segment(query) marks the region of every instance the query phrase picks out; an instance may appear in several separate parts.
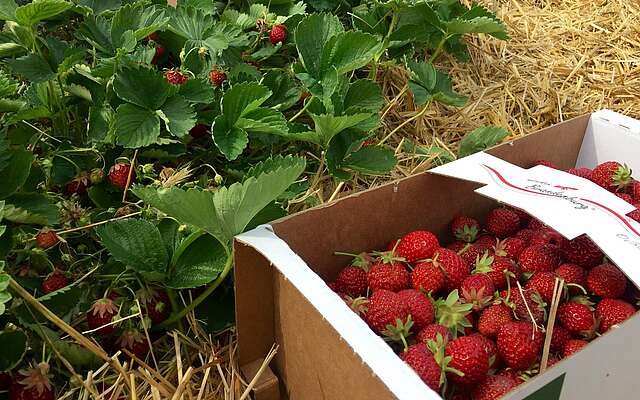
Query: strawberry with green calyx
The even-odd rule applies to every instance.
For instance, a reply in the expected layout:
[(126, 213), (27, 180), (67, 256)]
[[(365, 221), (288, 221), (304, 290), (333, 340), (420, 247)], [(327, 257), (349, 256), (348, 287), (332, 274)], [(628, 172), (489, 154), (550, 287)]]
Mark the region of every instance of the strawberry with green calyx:
[(468, 244), (456, 252), (470, 267), (474, 266), (478, 258), (487, 252), (488, 249), (484, 248), (483, 246), (479, 246), (474, 244)]
[(553, 299), (555, 283), (557, 278), (555, 272), (541, 271), (539, 272), (535, 272), (529, 279), (526, 284), (524, 288), (527, 290), (534, 290), (538, 292), (543, 300), (550, 305)]
[(441, 366), (436, 360), (433, 353), (425, 343), (418, 343), (411, 346), (405, 351), (400, 354), (400, 358), (413, 369), (423, 382), (433, 390), (438, 391), (443, 384), (443, 375)]
[(444, 275), (445, 279), (445, 284), (444, 289), (448, 292), (460, 288), (460, 286), (466, 277), (470, 275), (470, 265), (461, 258), (456, 252), (445, 248), (439, 248), (434, 255), (432, 260), (427, 260), (439, 268), (440, 268)]
[(580, 335), (587, 338), (591, 338), (594, 336), (597, 329), (597, 325), (593, 309), (593, 303), (585, 296), (575, 296), (570, 301), (559, 306), (557, 312), (557, 317), (564, 328), (574, 335)]
[(269, 35), (270, 42), (275, 46), (279, 43), (283, 43), (286, 41), (287, 37), (287, 33), (285, 25), (277, 24), (272, 27), (272, 28)]
[(474, 274), (486, 274), (492, 281), (495, 289), (500, 290), (504, 289), (522, 276), (518, 265), (509, 258), (496, 255), (491, 257), (487, 251), (482, 256), (477, 257), (475, 263)]
[(633, 316), (637, 311), (634, 306), (624, 300), (605, 298), (600, 301), (596, 307), (595, 314), (596, 318), (599, 322), (599, 332), (604, 333), (613, 327), (625, 321)]
[(365, 297), (360, 297), (354, 298), (348, 295), (343, 295), (345, 296), (341, 296), (343, 300), (351, 310), (359, 316), (359, 317), (364, 318), (368, 310), (369, 299)]
[(601, 164), (594, 168), (591, 175), (591, 181), (604, 188), (612, 192), (622, 191), (628, 187), (633, 181), (631, 169), (627, 166), (614, 161), (610, 161)]
[(563, 350), (563, 358), (565, 358), (569, 357), (579, 351), (584, 347), (590, 343), (585, 340), (577, 339), (572, 339), (568, 341), (567, 342)]
[(477, 220), (470, 217), (464, 216), (457, 216), (452, 220), (451, 225), (451, 232), (453, 237), (464, 242), (471, 243), (475, 241), (477, 237), (480, 230), (480, 226)]
[(465, 304), (460, 301), (458, 290), (454, 290), (448, 294), (447, 299), (440, 299), (435, 302), (436, 314), (436, 319), (437, 323), (444, 326), (449, 329), (455, 339), (459, 334), (464, 334), (466, 328), (472, 327), (472, 323), (466, 318), (471, 312), (472, 308), (472, 304)]
[(474, 243), (474, 245), (479, 247), (485, 250), (489, 250), (493, 248), (499, 240), (499, 238), (493, 235), (489, 234), (482, 234)]
[(97, 184), (101, 183), (104, 179), (105, 175), (103, 170), (99, 168), (95, 168), (90, 171), (89, 176), (89, 181), (93, 184)]
[(431, 262), (427, 261), (427, 262), (418, 263), (411, 273), (411, 280), (413, 288), (433, 295), (439, 292), (445, 286), (445, 276), (441, 269), (438, 266)]
[(369, 299), (365, 320), (376, 333), (380, 334), (387, 329), (387, 326), (396, 326), (398, 319), (403, 325), (407, 325), (409, 318), (409, 309), (402, 299), (398, 294), (388, 290), (381, 289), (374, 292)]
[(43, 228), (36, 236), (36, 243), (39, 248), (46, 250), (52, 248), (60, 242), (60, 237), (56, 233), (56, 232), (48, 228)]
[(470, 336), (462, 336), (447, 343), (445, 351), (445, 356), (451, 358), (448, 366), (462, 373), (461, 375), (449, 372), (446, 377), (453, 382), (462, 385), (470, 385), (477, 384), (485, 378), (489, 370), (490, 361), (487, 352), (484, 347), (484, 343), (476, 337)]
[(555, 270), (560, 264), (561, 260), (557, 246), (549, 244), (541, 244), (539, 245), (533, 245), (526, 248), (521, 254), (518, 259), (519, 264), (522, 272), (551, 271)]
[(132, 184), (135, 179), (135, 173), (131, 173), (131, 164), (124, 162), (120, 162), (122, 163), (117, 163), (112, 166), (109, 171), (108, 176), (110, 182), (113, 187), (123, 192), (127, 187), (127, 183)]
[(185, 83), (189, 80), (189, 75), (184, 73), (177, 69), (170, 69), (165, 71), (164, 75), (166, 80), (169, 84), (177, 86), (181, 85)]
[(47, 294), (54, 292), (68, 286), (69, 282), (68, 278), (64, 272), (57, 269), (54, 271), (45, 278), (41, 285), (41, 288), (44, 293)]
[(576, 295), (580, 293), (586, 294), (586, 271), (581, 267), (575, 264), (566, 263), (559, 266), (554, 272), (559, 278), (563, 279), (571, 295)]
[(586, 269), (590, 269), (602, 263), (604, 258), (604, 254), (600, 249), (588, 236), (584, 234), (564, 243), (560, 246), (560, 253), (564, 261), (568, 263), (575, 264)]
[(76, 194), (80, 196), (86, 193), (88, 187), (90, 183), (86, 171), (70, 181), (65, 185), (65, 192), (69, 195)]
[(366, 294), (368, 283), (367, 278), (367, 274), (370, 265), (373, 261), (373, 257), (366, 253), (362, 253), (357, 255), (348, 253), (336, 252), (335, 255), (344, 255), (353, 257), (351, 264), (340, 271), (334, 283), (339, 287), (341, 291), (356, 297), (362, 296)]
[(393, 251), (390, 252), (376, 253), (380, 256), (371, 265), (367, 273), (367, 279), (368, 285), (371, 291), (375, 291), (380, 289), (384, 289), (396, 292), (410, 287), (410, 274), (403, 263), (404, 259), (394, 255)]
[(89, 310), (86, 315), (88, 327), (92, 330), (97, 329), (95, 332), (102, 335), (108, 335), (114, 333), (117, 327), (112, 323), (113, 319), (117, 316), (119, 310), (118, 306), (109, 298), (103, 298), (95, 301)]
[(587, 287), (589, 291), (602, 298), (619, 298), (624, 295), (627, 285), (627, 279), (623, 272), (619, 268), (612, 264), (606, 263), (593, 268), (588, 274), (587, 279)]
[(221, 87), (227, 79), (227, 76), (224, 71), (214, 68), (209, 73), (209, 79), (212, 84), (216, 87)]
[(137, 291), (137, 296), (147, 315), (155, 325), (157, 325), (165, 321), (169, 316), (171, 309), (168, 295), (165, 291), (152, 288), (144, 288)]
[(50, 367), (48, 363), (43, 362), (38, 364), (35, 368), (25, 369), (19, 371), (14, 376), (9, 391), (9, 400), (55, 400), (54, 391), (50, 379), (49, 371)]
[(404, 289), (406, 290), (399, 291), (398, 294), (408, 307), (413, 323), (414, 332), (418, 332), (434, 321), (435, 313), (434, 307), (431, 300), (426, 295), (419, 291), (412, 289)]
[(488, 355), (489, 359), (489, 366), (491, 370), (494, 370), (502, 364), (497, 351), (497, 346), (493, 339), (487, 337), (481, 334), (476, 332), (468, 336), (476, 338), (482, 343), (482, 347)]
[(532, 316), (534, 323), (540, 325), (547, 319), (547, 305), (536, 290), (528, 289), (522, 289), (519, 287), (511, 289), (507, 304), (513, 309), (516, 316), (520, 320), (532, 322)]
[(510, 376), (498, 375), (489, 375), (473, 389), (472, 395), (474, 400), (496, 400), (515, 389), (520, 383), (518, 380)]
[(140, 359), (144, 360), (149, 351), (149, 344), (145, 336), (137, 329), (133, 328), (129, 328), (124, 331), (117, 340), (117, 344), (121, 350), (127, 350)]
[(506, 257), (512, 260), (517, 260), (520, 255), (524, 250), (527, 246), (527, 243), (523, 240), (515, 237), (511, 237), (497, 242), (493, 249), (494, 254), (497, 256)]
[(395, 253), (400, 257), (404, 258), (407, 262), (412, 263), (419, 260), (424, 260), (432, 258), (440, 246), (437, 238), (433, 233), (426, 231), (413, 231), (402, 237), (395, 247)]
[(416, 342), (428, 343), (429, 340), (436, 340), (439, 334), (441, 336), (445, 343), (453, 338), (448, 328), (442, 325), (435, 323), (428, 325), (419, 331), (416, 337)]
[(498, 208), (489, 212), (487, 216), (486, 225), (487, 231), (499, 238), (504, 238), (514, 235), (520, 228), (520, 219), (514, 211), (506, 208)]
[(490, 338), (496, 338), (500, 327), (514, 320), (512, 309), (503, 303), (498, 303), (489, 306), (482, 311), (478, 320), (478, 331), (483, 335)]
[(495, 289), (492, 278), (485, 274), (480, 273), (468, 276), (462, 283), (460, 288), (462, 297), (466, 303), (472, 304), (473, 310), (478, 311), (483, 309), (491, 302)]
[(566, 172), (573, 175), (586, 179), (591, 180), (592, 172), (593, 171), (589, 168), (571, 168), (566, 171)]
[(516, 370), (525, 370), (532, 366), (536, 361), (542, 349), (544, 342), (544, 333), (539, 330), (535, 330), (533, 325), (529, 322), (520, 321), (509, 323), (500, 328), (497, 338), (498, 353), (507, 366)]
[(384, 330), (380, 332), (383, 337), (385, 341), (392, 342), (401, 343), (405, 352), (408, 348), (407, 338), (411, 335), (413, 327), (413, 322), (410, 314), (405, 321), (398, 319), (392, 324), (388, 324)]

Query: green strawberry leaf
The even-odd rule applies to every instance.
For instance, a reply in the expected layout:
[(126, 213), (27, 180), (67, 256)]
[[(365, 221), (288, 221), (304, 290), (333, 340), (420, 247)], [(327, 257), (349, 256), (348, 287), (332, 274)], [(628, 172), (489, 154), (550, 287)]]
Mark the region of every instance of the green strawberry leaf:
[(428, 146), (422, 146), (411, 140), (405, 138), (403, 145), (403, 149), (405, 153), (420, 157), (420, 158), (430, 160), (435, 165), (441, 165), (455, 160), (456, 156), (448, 150), (434, 145)]
[(231, 125), (225, 115), (219, 115), (215, 120), (213, 126), (213, 139), (215, 144), (225, 157), (229, 160), (235, 160), (247, 146), (249, 141), (248, 134), (245, 130), (239, 127)]
[(96, 228), (96, 233), (100, 238), (103, 244), (109, 251), (115, 260), (123, 263), (136, 272), (145, 273), (156, 278), (163, 278), (169, 259), (163, 240), (157, 227), (147, 220), (131, 219), (125, 219), (111, 222)]
[(140, 68), (128, 68), (116, 74), (113, 84), (113, 88), (120, 99), (144, 108), (155, 110), (159, 109), (165, 102), (171, 93), (171, 89), (162, 74), (152, 69)]
[(34, 0), (28, 4), (18, 7), (15, 11), (15, 16), (18, 23), (25, 26), (32, 26), (43, 20), (49, 19), (58, 15), (66, 11), (74, 5), (66, 0)]
[(118, 9), (111, 20), (111, 37), (115, 47), (122, 47), (128, 40), (128, 33), (130, 30), (134, 42), (142, 39), (154, 32), (160, 30), (168, 24), (169, 18), (165, 16), (164, 10), (155, 6), (149, 6), (139, 2), (132, 4), (128, 4)]
[(52, 79), (56, 76), (55, 73), (47, 62), (39, 54), (30, 54), (11, 60), (5, 60), (9, 66), (15, 73), (23, 76), (28, 80), (35, 83), (40, 82), (44, 82)]
[(122, 0), (79, 0), (78, 5), (90, 10), (95, 14), (99, 14), (105, 11), (114, 10), (118, 9), (122, 5)]
[(469, 155), (496, 145), (506, 138), (510, 133), (503, 128), (492, 126), (485, 126), (476, 129), (469, 133), (460, 141), (459, 150), (459, 156), (464, 157)]
[(18, 6), (14, 0), (0, 0), (0, 20), (8, 20), (15, 21), (16, 17), (15, 13), (18, 7)]
[(176, 289), (180, 289), (193, 288), (205, 285), (217, 278), (223, 270), (228, 256), (224, 247), (217, 239), (210, 235), (205, 234), (200, 236), (187, 247), (183, 251), (173, 267), (173, 270), (167, 281), (167, 286)]
[(4, 210), (4, 219), (16, 223), (27, 224), (46, 225), (50, 226), (58, 223), (59, 215), (58, 209), (54, 203), (43, 194), (35, 193), (17, 193), (7, 198)]
[(350, 114), (365, 111), (374, 113), (378, 113), (384, 103), (381, 87), (373, 81), (365, 79), (359, 79), (350, 84), (344, 98), (342, 107), (345, 113)]
[(397, 165), (397, 160), (392, 149), (385, 146), (367, 146), (349, 155), (344, 162), (344, 167), (362, 173), (372, 175), (381, 175), (389, 172)]
[(9, 164), (12, 157), (12, 153), (10, 149), (10, 144), (8, 139), (4, 133), (0, 133), (0, 171), (4, 170)]
[(325, 47), (323, 48), (320, 73), (322, 77), (332, 69), (336, 70), (338, 74), (343, 74), (362, 67), (368, 64), (381, 47), (381, 43), (377, 37), (367, 33), (355, 31), (349, 31), (345, 32), (341, 32), (332, 37)]
[(179, 229), (179, 225), (174, 219), (168, 218), (164, 218), (158, 223), (157, 227), (160, 233), (168, 255), (170, 258), (173, 257), (174, 252), (180, 243), (180, 239), (182, 235)]
[(256, 133), (280, 135), (285, 135), (288, 131), (287, 121), (286, 120), (281, 112), (272, 109), (264, 108), (259, 108), (246, 113), (243, 117), (238, 120), (236, 125), (249, 133)]
[(312, 14), (304, 18), (297, 27), (294, 36), (296, 45), (301, 62), (308, 73), (315, 78), (320, 79), (322, 75), (321, 65), (324, 48), (331, 38), (337, 34), (344, 31), (342, 24), (337, 16), (329, 14)]
[(3, 345), (0, 348), (0, 372), (5, 372), (10, 371), (16, 367), (22, 360), (27, 350), (27, 335), (23, 332), (19, 330), (13, 331), (4, 331), (0, 332), (0, 341)]
[(189, 102), (207, 104), (212, 103), (215, 97), (215, 91), (212, 85), (207, 80), (195, 78), (190, 80), (180, 86), (179, 94), (185, 98)]
[(108, 104), (102, 104), (104, 105), (90, 107), (87, 132), (89, 142), (94, 143), (102, 143), (107, 137), (111, 124), (114, 119), (114, 111)]
[(242, 83), (233, 87), (226, 92), (223, 98), (222, 105), (223, 113), (231, 125), (235, 124), (240, 117), (246, 113), (256, 109), (262, 105), (271, 95), (270, 90), (266, 87), (255, 82), (249, 83)]
[(114, 132), (117, 138), (118, 144), (126, 148), (137, 148), (149, 145), (156, 142), (160, 134), (160, 119), (157, 113), (141, 108), (131, 104), (122, 104), (117, 109), (114, 122)]
[(6, 198), (20, 189), (25, 183), (31, 170), (31, 166), (34, 160), (34, 156), (30, 151), (20, 149), (7, 150), (11, 157), (4, 169), (0, 171), (0, 176), (2, 176), (2, 185), (0, 185), (0, 199)]
[(326, 149), (329, 145), (329, 143), (333, 137), (346, 129), (353, 127), (366, 120), (372, 115), (368, 113), (357, 113), (357, 114), (338, 116), (327, 114), (318, 115), (314, 114), (310, 114), (315, 126), (314, 132), (294, 133), (287, 135), (291, 138), (299, 140), (308, 141), (319, 145)]
[(440, 102), (444, 104), (458, 106), (460, 107), (465, 105), (467, 101), (467, 97), (458, 94), (453, 91), (451, 81), (447, 74), (436, 70), (431, 64), (422, 62), (408, 61), (407, 66), (412, 74), (408, 84), (417, 105), (423, 105), (432, 100)]
[(87, 42), (101, 52), (107, 54), (111, 55), (115, 53), (115, 48), (112, 39), (110, 21), (104, 17), (91, 15), (86, 17), (83, 22), (79, 27), (77, 31), (78, 36)]
[(289, 109), (297, 103), (301, 96), (302, 92), (298, 87), (295, 82), (288, 74), (284, 74), (278, 70), (268, 71), (261, 83), (272, 92), (271, 96), (263, 103), (263, 106), (275, 108), (282, 111)]
[(187, 102), (185, 98), (179, 95), (174, 95), (168, 99), (161, 109), (165, 117), (165, 122), (166, 128), (171, 134), (180, 138), (186, 136), (196, 123), (196, 114), (192, 106)]

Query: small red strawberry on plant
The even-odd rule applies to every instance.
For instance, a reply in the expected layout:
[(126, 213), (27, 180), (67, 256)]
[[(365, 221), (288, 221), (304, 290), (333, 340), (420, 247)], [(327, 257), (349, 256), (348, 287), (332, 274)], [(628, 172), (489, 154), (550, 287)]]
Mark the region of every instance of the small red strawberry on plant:
[(453, 237), (464, 242), (470, 243), (475, 241), (480, 230), (480, 226), (477, 220), (470, 217), (464, 216), (457, 216), (452, 220), (451, 225), (451, 230)]
[[(127, 163), (116, 163), (110, 168), (109, 172), (108, 177), (113, 187), (123, 192), (126, 189), (131, 169), (131, 164)], [(135, 173), (131, 173), (130, 183), (133, 183), (135, 179)]]
[(151, 288), (146, 288), (138, 291), (137, 295), (140, 300), (140, 302), (146, 311), (146, 314), (155, 325), (162, 323), (167, 319), (170, 313), (170, 305), (168, 295), (164, 291)]
[(189, 80), (189, 75), (186, 74), (177, 69), (171, 69), (166, 71), (165, 72), (165, 78), (167, 82), (173, 85), (181, 85), (185, 83)]
[(148, 35), (145, 39), (147, 41), (157, 41), (159, 37), (159, 36), (158, 32), (152, 32), (152, 33)]
[(118, 313), (118, 307), (110, 298), (104, 298), (95, 301), (87, 313), (86, 317), (88, 326), (90, 330), (97, 329), (96, 333), (104, 335), (108, 335), (116, 331), (116, 325), (110, 325), (114, 318)]
[(60, 237), (52, 230), (48, 228), (43, 228), (36, 236), (36, 243), (38, 247), (45, 250), (53, 247), (60, 242)]
[(634, 306), (627, 302), (622, 300), (605, 298), (600, 301), (596, 307), (595, 315), (597, 320), (600, 322), (599, 328), (599, 332), (604, 333), (613, 327), (625, 321), (631, 317), (637, 312)]
[(498, 353), (507, 366), (516, 370), (525, 370), (532, 366), (536, 361), (542, 349), (544, 340), (544, 333), (540, 331), (534, 331), (532, 324), (529, 322), (520, 321), (522, 322), (512, 322), (505, 325), (499, 330), (497, 339)]
[(436, 294), (445, 286), (445, 276), (440, 268), (432, 262), (426, 261), (416, 265), (411, 274), (411, 280), (413, 288), (427, 293)]
[(209, 126), (204, 124), (196, 124), (189, 132), (191, 136), (195, 139), (197, 139), (205, 136), (209, 134), (210, 133)]
[(395, 252), (399, 257), (403, 257), (407, 262), (412, 263), (419, 260), (423, 260), (432, 258), (439, 247), (439, 242), (437, 238), (433, 233), (426, 231), (413, 231), (404, 236), (398, 243), (396, 247)]
[(117, 343), (121, 350), (127, 350), (140, 359), (143, 360), (147, 357), (146, 356), (149, 351), (149, 344), (147, 340), (143, 334), (138, 330), (133, 328), (129, 328), (123, 332), (121, 336), (118, 338)]
[(42, 362), (34, 368), (20, 370), (13, 378), (9, 391), (9, 400), (54, 400), (54, 390), (51, 383), (49, 371), (50, 367), (48, 363)]
[(156, 46), (154, 55), (151, 61), (152, 66), (153, 65), (157, 65), (160, 60), (162, 59), (166, 52), (166, 49), (162, 46)]
[(589, 344), (587, 341), (578, 339), (572, 339), (568, 341), (567, 342), (563, 350), (563, 358), (565, 358), (569, 357), (579, 351), (584, 347)]
[(478, 331), (483, 335), (490, 338), (496, 338), (499, 330), (502, 326), (514, 320), (513, 315), (513, 310), (503, 303), (499, 303), (490, 306), (484, 309), (481, 314), (478, 321)]
[(77, 194), (78, 196), (85, 194), (88, 186), (89, 186), (89, 180), (86, 172), (76, 177), (65, 185), (65, 192), (69, 195)]
[(462, 373), (463, 375), (451, 372), (446, 375), (453, 382), (462, 385), (472, 385), (480, 382), (485, 378), (489, 370), (489, 357), (484, 347), (484, 343), (476, 337), (470, 336), (462, 336), (447, 343), (445, 353), (445, 357), (451, 357), (448, 366)]
[(497, 400), (517, 387), (520, 383), (518, 380), (510, 376), (498, 375), (489, 375), (473, 389), (472, 396), (474, 400)]
[(42, 283), (41, 288), (44, 293), (48, 294), (63, 288), (69, 284), (69, 281), (65, 273), (59, 270), (56, 270), (50, 274), (46, 277)]
[(588, 290), (601, 297), (606, 298), (619, 298), (623, 296), (627, 285), (627, 279), (623, 272), (619, 268), (612, 264), (602, 264), (592, 269), (587, 276), (587, 284)]
[(212, 84), (217, 87), (221, 87), (227, 79), (226, 73), (221, 70), (215, 68), (209, 72), (209, 79)]
[(425, 327), (434, 321), (435, 313), (434, 307), (430, 299), (424, 294), (419, 291), (412, 289), (404, 289), (406, 290), (399, 291), (398, 294), (407, 306), (413, 322), (414, 332), (420, 331)]
[(287, 35), (286, 27), (285, 26), (280, 24), (275, 24), (272, 28), (269, 35), (270, 41), (273, 45), (277, 45), (278, 43), (282, 43), (286, 41)]
[(486, 221), (486, 227), (487, 231), (500, 238), (504, 238), (514, 235), (520, 228), (520, 220), (517, 214), (512, 210), (505, 208), (498, 208), (489, 212)]
[(609, 161), (599, 165), (592, 170), (591, 180), (598, 185), (612, 192), (622, 191), (628, 187), (632, 183), (631, 170), (626, 166), (614, 161)]
[(474, 312), (481, 310), (489, 304), (493, 296), (495, 289), (492, 279), (487, 274), (477, 273), (466, 277), (460, 287), (462, 297), (466, 303), (472, 304)]

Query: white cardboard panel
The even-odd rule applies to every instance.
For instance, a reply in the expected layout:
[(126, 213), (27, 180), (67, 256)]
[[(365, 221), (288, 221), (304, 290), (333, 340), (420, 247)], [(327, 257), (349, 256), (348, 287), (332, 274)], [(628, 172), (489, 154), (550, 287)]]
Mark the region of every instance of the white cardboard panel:
[(440, 400), (439, 396), (424, 384), (417, 374), (396, 355), (386, 342), (372, 332), (366, 323), (353, 312), (345, 304), (305, 262), (281, 239), (273, 231), (270, 225), (263, 225), (236, 237), (237, 240), (253, 247), (272, 263), (307, 299), (336, 330), (350, 346), (399, 400)]

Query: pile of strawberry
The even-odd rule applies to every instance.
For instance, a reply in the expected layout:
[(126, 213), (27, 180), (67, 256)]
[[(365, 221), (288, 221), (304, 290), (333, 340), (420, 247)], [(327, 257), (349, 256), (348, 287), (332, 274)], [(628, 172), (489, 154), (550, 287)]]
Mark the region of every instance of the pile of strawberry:
[[(428, 386), (446, 398), (484, 400), (500, 398), (528, 379), (578, 351), (592, 340), (629, 318), (636, 312), (637, 290), (617, 267), (609, 262), (599, 248), (585, 235), (570, 241), (521, 210), (501, 207), (488, 212), (483, 225), (469, 216), (457, 216), (451, 222), (451, 242), (444, 246), (432, 232), (414, 231), (388, 244), (386, 250), (359, 254), (343, 269), (329, 286), (379, 335), (383, 337)], [(589, 179), (633, 203), (640, 203), (640, 183), (632, 180), (630, 170), (617, 163), (604, 163), (593, 170), (583, 169), (567, 171)], [(556, 318), (552, 331), (546, 330), (555, 298)], [(549, 348), (544, 350), (545, 336), (550, 335)]]

